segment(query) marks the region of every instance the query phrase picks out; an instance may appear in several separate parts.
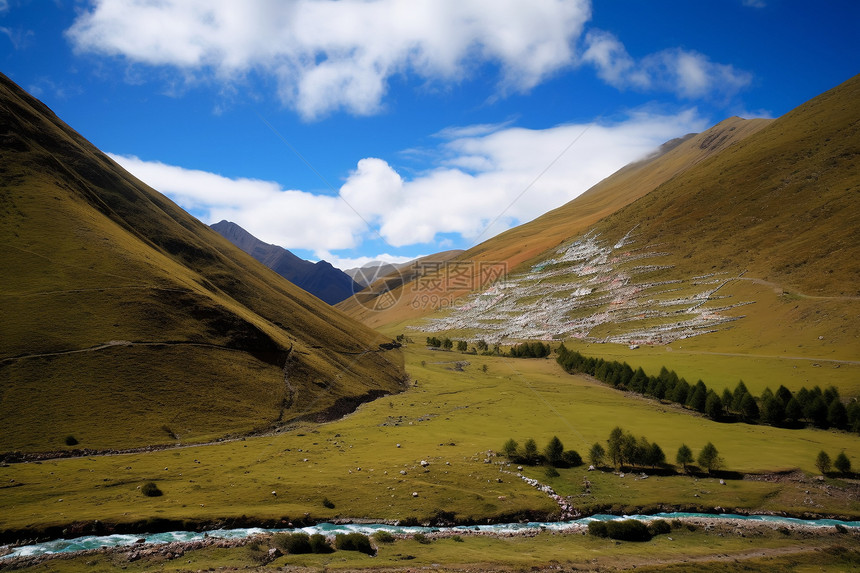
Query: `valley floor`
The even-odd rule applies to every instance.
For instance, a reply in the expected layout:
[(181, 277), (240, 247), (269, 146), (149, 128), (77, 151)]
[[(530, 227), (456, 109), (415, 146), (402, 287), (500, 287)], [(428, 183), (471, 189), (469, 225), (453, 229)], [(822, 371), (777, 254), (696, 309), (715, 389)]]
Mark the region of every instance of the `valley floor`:
[[(673, 405), (626, 394), (587, 378), (565, 374), (552, 359), (514, 359), (435, 351), (411, 343), (405, 349), (412, 386), (408, 391), (368, 403), (341, 420), (326, 424), (302, 424), (276, 434), (217, 444), (158, 451), (49, 460), (0, 466), (0, 529), (8, 539), (32, 539), (49, 530), (86, 533), (97, 523), (136, 531), (255, 522), (285, 527), (292, 521), (374, 520), (420, 523), (508, 521), (560, 518), (562, 501), (574, 513), (649, 513), (679, 509), (860, 517), (860, 486), (856, 480), (833, 476), (818, 479), (813, 461), (820, 450), (852, 456), (860, 449), (860, 437), (845, 432), (717, 423)], [(543, 568), (615, 569), (675, 566), (680, 570), (717, 568), (758, 570), (776, 567), (797, 571), (824, 564), (837, 571), (856, 561), (860, 542), (855, 534), (781, 532), (773, 528), (751, 537), (742, 531), (698, 528), (695, 532), (682, 529), (644, 544), (622, 543), (579, 535), (542, 535), (517, 539), (464, 536), (463, 544), (444, 538), (425, 545), (407, 538), (383, 545), (377, 558), (342, 551), (326, 556), (284, 556), (269, 567), (352, 568), (418, 568), (440, 563), (452, 570)], [(496, 453), (507, 439), (535, 439), (541, 448), (555, 435), (585, 457), (591, 444), (604, 441), (615, 425), (659, 444), (671, 462), (682, 442), (697, 451), (710, 440), (724, 459), (725, 478), (658, 472), (587, 471), (586, 466), (561, 470), (550, 478), (541, 466), (518, 468)], [(185, 553), (182, 559), (135, 561), (110, 553), (52, 560), (66, 570), (196, 570), (212, 568), (259, 569), (251, 547), (234, 548), (207, 547)], [(158, 497), (144, 497), (140, 488), (151, 481), (165, 494)], [(555, 499), (520, 478), (519, 474), (553, 488)], [(684, 376), (684, 367), (666, 363)]]

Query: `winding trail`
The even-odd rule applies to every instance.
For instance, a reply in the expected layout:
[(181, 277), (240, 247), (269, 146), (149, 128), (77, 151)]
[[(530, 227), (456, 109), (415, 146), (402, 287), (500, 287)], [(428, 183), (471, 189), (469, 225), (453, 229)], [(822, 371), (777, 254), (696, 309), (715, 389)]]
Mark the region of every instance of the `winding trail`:
[(780, 284), (757, 278), (751, 278), (740, 276), (733, 279), (734, 280), (745, 281), (764, 286), (773, 288), (774, 292), (778, 294), (783, 294), (795, 296), (806, 299), (817, 300), (852, 301), (860, 301), (860, 296), (850, 296), (846, 295), (832, 296), (811, 295), (796, 291), (788, 291)]
[(786, 360), (797, 360), (815, 362), (824, 362), (851, 365), (860, 365), (860, 361), (856, 360), (846, 360), (808, 356), (769, 355), (760, 354), (717, 352), (710, 351), (688, 350), (666, 349), (674, 353), (679, 353), (695, 355), (711, 355), (750, 358), (764, 358)]

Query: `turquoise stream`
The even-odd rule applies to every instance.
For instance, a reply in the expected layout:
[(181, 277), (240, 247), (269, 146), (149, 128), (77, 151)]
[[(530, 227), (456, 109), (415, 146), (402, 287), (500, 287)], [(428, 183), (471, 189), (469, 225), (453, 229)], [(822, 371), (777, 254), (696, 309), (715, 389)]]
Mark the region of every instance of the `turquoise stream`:
[(323, 523), (308, 527), (292, 529), (274, 529), (252, 528), (214, 530), (203, 532), (178, 531), (150, 534), (119, 534), (103, 536), (87, 536), (74, 539), (61, 539), (13, 548), (12, 552), (0, 559), (22, 556), (30, 556), (81, 551), (109, 547), (133, 545), (141, 539), (148, 544), (162, 544), (172, 542), (188, 542), (202, 539), (206, 536), (215, 538), (234, 539), (269, 533), (302, 531), (310, 534), (321, 533), (325, 535), (358, 532), (370, 535), (382, 529), (393, 534), (406, 534), (437, 532), (466, 533), (471, 532), (494, 533), (515, 533), (534, 529), (562, 530), (584, 525), (595, 520), (637, 519), (641, 520), (698, 518), (703, 519), (731, 519), (819, 527), (841, 525), (845, 527), (860, 527), (860, 521), (843, 521), (828, 519), (810, 520), (764, 515), (707, 514), (699, 513), (663, 513), (651, 515), (616, 516), (612, 515), (596, 515), (572, 521), (558, 522), (537, 522), (445, 527), (399, 526), (380, 524), (337, 524)]

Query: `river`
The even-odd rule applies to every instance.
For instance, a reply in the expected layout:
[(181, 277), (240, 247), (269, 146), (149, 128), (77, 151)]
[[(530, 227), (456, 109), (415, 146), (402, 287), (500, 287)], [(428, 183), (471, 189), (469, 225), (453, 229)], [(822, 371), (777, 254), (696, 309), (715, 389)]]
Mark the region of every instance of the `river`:
[(294, 529), (274, 529), (250, 528), (213, 530), (204, 532), (178, 531), (149, 534), (116, 534), (104, 536), (86, 536), (73, 539), (61, 539), (13, 548), (11, 552), (0, 559), (72, 552), (119, 546), (131, 546), (137, 544), (161, 544), (173, 542), (191, 542), (207, 538), (239, 539), (256, 535), (284, 532), (304, 532), (310, 534), (319, 533), (329, 536), (344, 533), (358, 532), (369, 535), (381, 530), (397, 535), (438, 532), (457, 533), (512, 534), (538, 530), (549, 530), (562, 531), (586, 526), (590, 521), (601, 520), (637, 519), (645, 521), (657, 519), (691, 519), (736, 520), (811, 527), (832, 527), (837, 525), (853, 528), (860, 528), (860, 521), (844, 521), (829, 519), (808, 520), (786, 517), (765, 515), (709, 514), (676, 512), (650, 515), (617, 516), (601, 514), (575, 520), (560, 522), (538, 522), (442, 527), (402, 526), (383, 524), (337, 524), (325, 523)]

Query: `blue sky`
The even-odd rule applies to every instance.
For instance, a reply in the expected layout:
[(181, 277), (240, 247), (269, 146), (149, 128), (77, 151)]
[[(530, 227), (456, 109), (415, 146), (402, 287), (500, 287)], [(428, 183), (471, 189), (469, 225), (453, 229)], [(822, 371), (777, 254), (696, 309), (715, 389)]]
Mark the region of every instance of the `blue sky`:
[(61, 118), (136, 175), (206, 222), (233, 220), (257, 236), (311, 259), (325, 258), (344, 269), (377, 258), (400, 261), (446, 249), (467, 247), (567, 202), (603, 178), (673, 137), (706, 129), (731, 115), (777, 117), (860, 72), (860, 1), (721, 0), (717, 1), (453, 0), (297, 1), (167, 0), (38, 1), (0, 0), (0, 70), (52, 108)]

